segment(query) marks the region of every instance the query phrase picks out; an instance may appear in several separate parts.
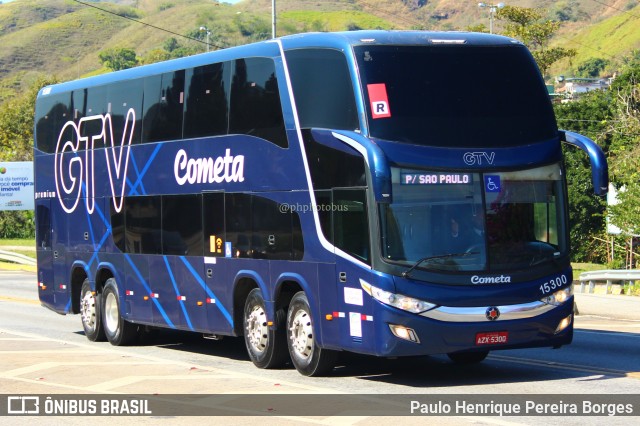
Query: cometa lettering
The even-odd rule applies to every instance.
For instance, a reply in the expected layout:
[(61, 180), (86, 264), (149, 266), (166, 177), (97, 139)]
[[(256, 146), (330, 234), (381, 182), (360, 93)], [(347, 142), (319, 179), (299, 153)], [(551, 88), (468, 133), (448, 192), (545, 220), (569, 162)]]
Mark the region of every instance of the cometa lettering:
[(231, 156), (230, 149), (226, 149), (225, 155), (215, 158), (189, 158), (185, 150), (181, 149), (176, 154), (174, 165), (174, 173), (176, 181), (179, 185), (201, 183), (244, 182), (244, 177), (243, 173), (244, 167), (244, 155)]
[(511, 277), (502, 275), (493, 277), (482, 277), (475, 275), (471, 277), (472, 284), (484, 284), (507, 283), (511, 283)]

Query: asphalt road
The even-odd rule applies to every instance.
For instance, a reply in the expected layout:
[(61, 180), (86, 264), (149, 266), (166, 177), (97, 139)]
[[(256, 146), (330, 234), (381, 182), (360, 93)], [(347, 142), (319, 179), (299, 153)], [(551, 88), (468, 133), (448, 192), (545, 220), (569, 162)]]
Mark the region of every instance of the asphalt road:
[[(267, 394), (379, 394), (470, 395), (551, 394), (566, 397), (585, 394), (640, 395), (640, 321), (585, 315), (577, 316), (574, 343), (558, 350), (535, 349), (494, 352), (481, 364), (473, 366), (458, 366), (439, 356), (389, 360), (355, 355), (344, 355), (330, 377), (309, 378), (299, 375), (293, 367), (277, 370), (259, 370), (250, 362), (241, 339), (226, 338), (221, 341), (206, 340), (195, 334), (163, 332), (150, 335), (136, 347), (114, 347), (107, 343), (91, 343), (84, 337), (79, 316), (60, 316), (39, 305), (34, 273), (0, 272), (0, 394)], [(389, 418), (362, 416), (341, 417), (337, 412), (321, 416), (291, 416), (260, 418), (260, 423), (273, 424), (321, 423), (326, 424), (388, 424)], [(437, 423), (456, 424), (539, 424), (542, 419), (535, 417), (463, 417), (442, 417)], [(614, 424), (627, 425), (632, 417), (564, 417), (562, 425)], [(225, 424), (256, 424), (252, 417), (225, 417)], [(403, 424), (424, 424), (425, 418), (402, 417)], [(158, 417), (136, 418), (137, 423), (156, 424)], [(189, 424), (196, 418), (162, 418), (180, 425), (187, 419)], [(110, 423), (106, 418), (90, 419), (93, 424)], [(234, 413), (251, 416), (251, 410)], [(13, 423), (26, 419), (11, 418)]]

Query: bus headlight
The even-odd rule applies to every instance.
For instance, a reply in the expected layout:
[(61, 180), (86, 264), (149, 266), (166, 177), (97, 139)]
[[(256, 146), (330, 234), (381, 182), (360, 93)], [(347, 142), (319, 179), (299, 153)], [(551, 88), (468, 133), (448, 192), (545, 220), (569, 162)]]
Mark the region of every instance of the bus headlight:
[(574, 287), (570, 286), (566, 288), (558, 291), (554, 293), (541, 299), (541, 301), (547, 304), (557, 306), (564, 304), (573, 294), (573, 288)]
[(421, 313), (433, 309), (436, 305), (432, 303), (400, 294), (397, 294), (382, 290), (361, 280), (360, 282), (363, 289), (375, 299), (384, 304), (406, 311), (413, 313)]

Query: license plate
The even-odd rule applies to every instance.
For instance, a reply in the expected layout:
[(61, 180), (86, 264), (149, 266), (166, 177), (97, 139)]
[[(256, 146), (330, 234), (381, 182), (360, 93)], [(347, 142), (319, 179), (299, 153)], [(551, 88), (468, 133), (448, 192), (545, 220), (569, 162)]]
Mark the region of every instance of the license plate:
[(508, 341), (508, 331), (501, 331), (503, 332), (498, 332), (476, 333), (476, 345), (495, 345), (506, 344)]

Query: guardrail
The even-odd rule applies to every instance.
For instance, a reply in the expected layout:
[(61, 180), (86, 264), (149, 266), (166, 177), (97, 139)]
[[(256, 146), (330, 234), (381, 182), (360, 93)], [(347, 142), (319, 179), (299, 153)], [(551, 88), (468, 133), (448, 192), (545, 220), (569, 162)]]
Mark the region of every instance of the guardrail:
[(36, 260), (28, 256), (16, 253), (10, 251), (0, 250), (0, 260), (2, 260), (20, 264), (25, 265), (36, 265)]
[(585, 287), (585, 283), (589, 282), (589, 293), (593, 293), (597, 282), (606, 282), (606, 294), (611, 294), (611, 286), (614, 284), (623, 285), (627, 282), (633, 286), (636, 281), (640, 280), (640, 270), (598, 270), (596, 271), (589, 271), (581, 273), (579, 277), (580, 283), (580, 292), (584, 294)]

